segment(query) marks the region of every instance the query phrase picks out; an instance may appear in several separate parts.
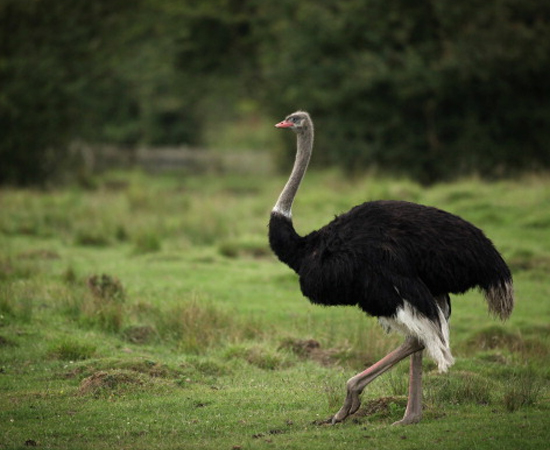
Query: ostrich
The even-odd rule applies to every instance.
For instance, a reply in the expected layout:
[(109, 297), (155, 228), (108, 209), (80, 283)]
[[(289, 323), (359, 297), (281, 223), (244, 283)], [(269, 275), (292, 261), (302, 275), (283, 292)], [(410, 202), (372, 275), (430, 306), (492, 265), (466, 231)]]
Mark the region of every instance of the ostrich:
[(406, 336), (403, 344), (376, 363), (347, 381), (347, 393), (343, 406), (330, 420), (333, 425), (359, 410), (361, 393), (369, 383), (410, 355), (409, 395), (403, 419), (394, 424), (406, 425), (419, 422), (422, 417), (422, 365), (423, 349), (436, 363), (440, 372), (445, 372), (454, 362), (449, 346), (450, 293), (459, 294), (476, 287), (483, 291), (491, 313), (504, 321), (509, 317), (514, 305), (512, 277), (509, 269), (499, 253), (480, 229), (457, 216), (436, 208), (403, 201), (370, 201), (354, 207), (322, 228), (303, 237), (298, 235), (292, 224), (292, 204), (307, 168), (313, 148), (314, 129), (308, 112), (296, 111), (274, 126), (294, 131), (297, 136), (297, 152), (292, 172), (271, 213), (269, 225), (269, 244), (279, 259), (298, 274), (302, 293), (313, 303), (323, 305), (356, 305), (367, 314), (378, 318), (379, 323), (388, 331), (395, 331)]

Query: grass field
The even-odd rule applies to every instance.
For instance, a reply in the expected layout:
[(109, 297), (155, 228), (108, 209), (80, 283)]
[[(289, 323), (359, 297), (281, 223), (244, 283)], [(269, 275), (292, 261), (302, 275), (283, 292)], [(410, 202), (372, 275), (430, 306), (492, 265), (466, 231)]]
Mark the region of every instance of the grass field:
[(384, 334), (375, 320), (352, 308), (323, 308), (312, 306), (300, 294), (296, 276), (271, 255), (266, 241), (268, 214), (285, 180), (279, 177), (239, 176), (150, 176), (134, 172), (109, 174), (95, 180), (93, 189), (69, 188), (44, 192), (6, 189), (0, 190), (0, 448), (89, 449), (420, 449), (547, 449), (549, 440), (550, 388), (550, 178), (533, 177), (489, 184), (475, 179), (425, 188), (406, 180), (371, 177), (348, 179), (335, 172), (312, 172), (307, 176), (294, 207), (296, 228), (303, 233), (324, 224), (335, 215), (364, 200), (395, 198), (429, 204), (454, 212), (482, 227), (507, 259), (515, 278), (517, 306), (508, 323), (493, 322), (478, 291), (454, 298), (450, 337), (457, 362), (446, 375), (439, 375), (431, 361), (425, 360), (424, 421), (411, 427), (390, 427), (392, 422), (401, 418), (406, 401), (408, 364), (404, 363), (369, 386), (363, 394), (363, 409), (343, 423), (331, 427), (320, 423), (338, 410), (344, 397), (346, 380), (400, 343), (400, 337)]

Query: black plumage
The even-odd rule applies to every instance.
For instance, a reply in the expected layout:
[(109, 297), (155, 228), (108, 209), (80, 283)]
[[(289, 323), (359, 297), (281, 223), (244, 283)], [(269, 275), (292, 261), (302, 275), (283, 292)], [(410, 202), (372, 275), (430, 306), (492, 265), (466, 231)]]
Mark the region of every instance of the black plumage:
[(269, 226), (269, 239), (271, 247), (280, 260), (290, 266), (299, 276), (302, 293), (314, 303), (324, 305), (356, 305), (372, 316), (393, 316), (406, 298), (420, 312), (430, 319), (436, 319), (435, 298), (450, 293), (459, 294), (476, 287), (486, 290), (502, 287), (511, 281), (511, 274), (506, 264), (491, 242), (480, 229), (457, 216), (439, 209), (402, 201), (375, 201), (362, 204), (339, 216), (322, 228), (303, 237), (297, 234), (290, 219), (276, 212), (272, 213)]

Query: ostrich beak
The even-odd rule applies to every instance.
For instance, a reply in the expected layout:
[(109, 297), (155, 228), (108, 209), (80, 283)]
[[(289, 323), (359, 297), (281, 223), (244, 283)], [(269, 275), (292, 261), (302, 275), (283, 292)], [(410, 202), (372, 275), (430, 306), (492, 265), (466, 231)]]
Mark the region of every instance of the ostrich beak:
[(289, 128), (293, 126), (293, 123), (288, 121), (282, 120), (284, 121), (282, 121), (275, 125), (275, 127), (280, 128)]

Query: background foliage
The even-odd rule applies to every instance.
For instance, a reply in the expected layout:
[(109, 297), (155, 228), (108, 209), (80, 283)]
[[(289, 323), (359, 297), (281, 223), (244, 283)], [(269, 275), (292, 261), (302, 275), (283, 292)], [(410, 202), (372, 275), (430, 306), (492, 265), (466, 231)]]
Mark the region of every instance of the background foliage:
[[(339, 164), (348, 169), (375, 166), (387, 170), (403, 172), (426, 183), (474, 171), (485, 176), (498, 176), (550, 166), (550, 104), (544, 100), (550, 95), (550, 4), (534, 0), (490, 0), (486, 2), (437, 0), (414, 2), (403, 0), (290, 1), (228, 0), (139, 0), (130, 3), (119, 0), (73, 1), (41, 0), (1, 0), (0, 5), (0, 159), (0, 183), (34, 184), (49, 181), (71, 162), (70, 142), (109, 143), (124, 147), (179, 145), (205, 145), (208, 127), (216, 129), (245, 117), (268, 117), (273, 121), (298, 108), (310, 110), (323, 133), (318, 135), (318, 163)], [(285, 161), (292, 161), (291, 147)]]

